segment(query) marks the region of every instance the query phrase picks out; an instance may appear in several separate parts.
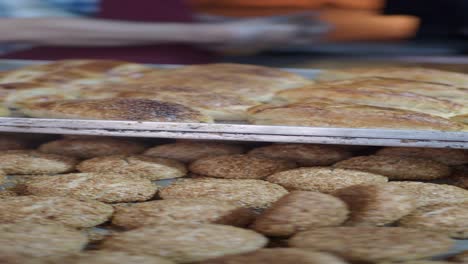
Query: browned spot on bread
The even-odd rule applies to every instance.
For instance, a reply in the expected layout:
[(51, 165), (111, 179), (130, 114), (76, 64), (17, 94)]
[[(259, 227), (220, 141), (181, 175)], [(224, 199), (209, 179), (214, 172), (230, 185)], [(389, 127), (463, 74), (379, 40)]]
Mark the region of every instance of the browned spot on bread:
[(145, 99), (125, 99), (115, 98), (117, 99), (75, 100), (69, 100), (45, 102), (29, 105), (21, 110), (30, 116), (37, 117), (73, 118), (92, 119), (124, 120), (147, 121), (174, 122), (212, 122), (211, 118), (203, 115), (200, 112), (179, 104)]

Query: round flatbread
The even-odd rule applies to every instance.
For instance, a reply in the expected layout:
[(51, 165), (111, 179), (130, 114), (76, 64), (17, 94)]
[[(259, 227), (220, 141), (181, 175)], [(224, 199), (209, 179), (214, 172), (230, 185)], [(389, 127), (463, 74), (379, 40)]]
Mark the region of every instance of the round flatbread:
[(296, 164), (293, 162), (285, 160), (278, 160), (267, 158), (239, 154), (237, 155), (229, 155), (213, 157), (208, 157), (197, 160), (189, 166), (190, 171), (197, 174), (213, 177), (233, 179), (261, 179), (277, 172), (295, 168)]
[(397, 227), (330, 227), (315, 229), (298, 233), (289, 240), (289, 245), (293, 247), (306, 248), (313, 250), (324, 251), (334, 253), (340, 255), (346, 259), (354, 261), (366, 261), (370, 262), (389, 261), (400, 261), (424, 258), (447, 252), (454, 243), (447, 235), (429, 231)]
[(180, 180), (169, 186), (162, 189), (159, 194), (162, 199), (187, 199), (205, 197), (225, 201), (234, 201), (245, 207), (262, 209), (260, 208), (266, 208), (283, 196), (289, 192), (279, 185), (260, 180), (244, 179), (227, 179), (205, 178), (198, 178), (194, 179), (186, 179)]
[(391, 180), (430, 180), (448, 177), (451, 173), (451, 170), (448, 166), (433, 160), (402, 156), (388, 156), (374, 155), (372, 156), (362, 156), (356, 157), (336, 163), (333, 167), (348, 169), (359, 170), (386, 176)]
[(71, 156), (82, 159), (88, 159), (99, 156), (120, 155), (129, 155), (141, 153), (145, 150), (145, 145), (141, 143), (129, 140), (109, 138), (68, 138), (49, 142), (48, 142), (39, 146), (38, 150), (44, 153), (46, 153)]
[(89, 99), (63, 100), (29, 104), (22, 107), (21, 112), (28, 116), (44, 118), (86, 119), (111, 120), (155, 121), (160, 122), (213, 122), (212, 118), (201, 113), (195, 110), (180, 104), (144, 99), (136, 99), (114, 98), (112, 99)]
[(370, 185), (365, 184), (361, 185), (355, 185), (340, 189), (332, 194), (344, 201), (347, 205), (351, 212), (346, 224), (350, 226), (384, 226), (392, 223), (398, 220), (402, 217), (408, 214), (416, 208), (416, 204), (415, 199), (410, 192), (393, 185), (384, 184), (376, 185)]
[(149, 227), (145, 227), (117, 234), (103, 242), (102, 248), (110, 250), (114, 250), (136, 254), (149, 254), (170, 259), (178, 263), (187, 263), (201, 261), (208, 259), (231, 254), (239, 254), (254, 251), (265, 246), (268, 240), (261, 235), (253, 231), (225, 225), (203, 224), (176, 224), (172, 225), (162, 225)]
[(79, 231), (56, 224), (48, 224), (44, 223), (38, 224), (27, 222), (22, 223), (6, 224), (0, 224), (0, 244), (2, 245), (0, 248), (0, 255), (8, 254), (25, 255), (32, 258), (41, 257), (57, 257), (77, 253), (83, 249), (87, 243), (86, 235)]
[(19, 150), (13, 150), (7, 151), (0, 152), (0, 170), (9, 175), (47, 174), (56, 174), (69, 172), (74, 170), (78, 161), (74, 158), (61, 155), (50, 154), (42, 153), (37, 151)]
[(258, 156), (275, 159), (288, 160), (296, 162), (301, 166), (328, 166), (345, 159), (349, 158), (353, 155), (344, 148), (333, 146), (307, 144), (275, 144), (256, 148), (247, 153), (250, 155)]
[(113, 155), (111, 156), (97, 157), (81, 162), (76, 169), (82, 172), (103, 173), (112, 173), (124, 175), (137, 176), (151, 180), (159, 180), (183, 177), (187, 174), (187, 170), (184, 164), (178, 161), (161, 158), (138, 155), (133, 156)]
[(111, 216), (113, 212), (112, 206), (96, 201), (90, 200), (86, 201), (82, 201), (66, 197), (49, 197), (27, 196), (17, 196), (0, 200), (0, 211), (3, 212), (0, 216), (0, 223), (11, 223), (19, 221), (29, 221), (34, 222), (51, 221), (60, 223), (67, 226), (78, 228), (92, 227), (106, 222)]
[(278, 184), (289, 190), (294, 190), (315, 191), (325, 193), (331, 193), (339, 189), (350, 186), (360, 184), (380, 184), (385, 183), (388, 181), (387, 177), (381, 175), (354, 170), (334, 168), (332, 167), (311, 167), (309, 168), (300, 168), (276, 173), (266, 178), (266, 180), (272, 183)]
[(347, 218), (349, 212), (345, 203), (333, 196), (316, 192), (297, 191), (293, 191), (280, 199), (267, 209), (260, 215), (256, 219), (251, 228), (263, 234), (270, 236), (289, 236), (301, 231), (319, 227), (332, 226), (337, 226), (343, 223)]
[(463, 203), (445, 204), (444, 203), (425, 206), (418, 208), (409, 214), (400, 219), (399, 224), (400, 226), (425, 230), (429, 230), (448, 233), (451, 237), (459, 239), (468, 239), (468, 202)]
[(191, 199), (175, 199), (150, 201), (141, 203), (122, 205), (116, 206), (116, 210), (111, 221), (113, 225), (129, 229), (145, 226), (169, 224), (200, 223), (214, 223), (230, 225), (244, 226), (252, 220), (253, 215), (249, 210), (232, 201), (225, 201), (207, 198), (195, 198)]
[(211, 156), (218, 156), (234, 154), (241, 154), (243, 151), (243, 147), (238, 145), (221, 143), (215, 142), (176, 142), (176, 143), (160, 145), (149, 149), (144, 152), (144, 155), (156, 157), (172, 159), (180, 161), (186, 163), (192, 162), (199, 159)]
[(282, 264), (286, 263), (305, 264), (345, 264), (345, 262), (339, 258), (330, 254), (323, 252), (316, 252), (293, 248), (265, 248), (249, 253), (238, 255), (227, 256), (201, 262), (203, 264), (243, 264), (247, 263), (264, 264)]
[(42, 196), (66, 196), (78, 199), (93, 199), (107, 203), (130, 202), (145, 201), (151, 199), (157, 191), (157, 187), (148, 180), (135, 176), (132, 177), (127, 175), (111, 174), (83, 173), (73, 173), (56, 176), (39, 176), (30, 180), (25, 183), (27, 192), (33, 195)]

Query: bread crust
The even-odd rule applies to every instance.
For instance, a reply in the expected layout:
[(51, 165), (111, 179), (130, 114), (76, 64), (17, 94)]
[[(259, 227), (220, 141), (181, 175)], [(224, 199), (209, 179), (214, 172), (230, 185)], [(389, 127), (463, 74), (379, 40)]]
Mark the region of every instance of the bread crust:
[(0, 223), (13, 223), (19, 221), (27, 221), (40, 223), (44, 221), (50, 221), (57, 222), (70, 227), (79, 228), (92, 227), (106, 222), (111, 216), (113, 212), (112, 206), (96, 201), (89, 200), (87, 201), (80, 201), (75, 199), (64, 197), (48, 197), (26, 196), (18, 196), (0, 200), (0, 211), (4, 212), (0, 216)]
[[(177, 91), (177, 89), (167, 89), (158, 88), (148, 91), (134, 91), (134, 90), (118, 92), (114, 94), (109, 94), (109, 96), (117, 98), (136, 98), (156, 100), (161, 101), (181, 104), (185, 106), (190, 107), (206, 115), (211, 117), (215, 120), (222, 121), (245, 121), (247, 117), (246, 113), (247, 109), (256, 105), (260, 102), (248, 98), (241, 95), (229, 92), (215, 93), (208, 91), (191, 91), (189, 92)], [(86, 95), (91, 98), (102, 97), (109, 93), (109, 89), (105, 89), (101, 92), (95, 91)]]
[(228, 179), (206, 178), (200, 178), (179, 180), (165, 188), (161, 189), (159, 194), (162, 199), (187, 199), (205, 197), (225, 201), (233, 201), (238, 203), (245, 207), (259, 209), (266, 208), (283, 196), (289, 192), (279, 185), (260, 180), (248, 179)]
[(253, 107), (248, 110), (249, 120), (252, 124), (261, 125), (309, 126), (318, 127), (380, 128), (397, 129), (431, 130), (448, 131), (459, 131), (464, 129), (463, 125), (444, 118), (407, 110), (371, 106), (340, 103), (323, 100), (294, 103), (285, 105), (271, 104), (266, 104)]
[(159, 200), (127, 205), (116, 205), (116, 211), (112, 219), (112, 224), (121, 227), (128, 229), (132, 229), (145, 226), (171, 224), (187, 224), (192, 223), (196, 224), (203, 223), (211, 223), (240, 226), (244, 226), (251, 222), (253, 216), (251, 211), (232, 201), (224, 201), (207, 198), (195, 198), (191, 199), (179, 199)]
[(54, 101), (33, 104), (25, 106), (20, 110), (25, 114), (32, 117), (61, 118), (92, 119), (115, 120), (150, 121), (163, 122), (212, 122), (212, 119), (191, 108), (178, 104), (152, 100), (144, 99), (127, 99), (116, 98), (114, 99), (103, 99), (89, 100), (85, 99)]
[(236, 154), (238, 155), (228, 155), (212, 157), (207, 157), (197, 160), (190, 164), (189, 170), (194, 173), (211, 177), (234, 179), (262, 179), (274, 173), (294, 168), (296, 167), (296, 163), (291, 161), (283, 160), (278, 160), (248, 155)]
[(258, 232), (268, 236), (290, 236), (298, 232), (314, 228), (329, 226), (337, 226), (341, 224), (347, 219), (349, 211), (345, 203), (333, 196), (316, 192), (294, 191), (284, 196), (267, 209), (260, 215), (256, 219), (251, 228)]
[(0, 134), (0, 151), (13, 150), (22, 150), (30, 148), (32, 144), (31, 140), (29, 140), (23, 137), (17, 135), (11, 134)]
[(337, 190), (345, 187), (360, 184), (382, 184), (388, 181), (387, 177), (381, 175), (359, 171), (329, 167), (312, 167), (308, 168), (300, 168), (276, 173), (266, 178), (267, 181), (280, 185), (289, 190), (296, 190), (313, 191), (325, 193), (332, 193)]
[(124, 80), (128, 81), (139, 78), (146, 73), (160, 71), (159, 69), (155, 69), (141, 64), (131, 63), (123, 61), (109, 60), (88, 60), (75, 59), (71, 60), (59, 60), (45, 64), (25, 66), (19, 69), (5, 72), (0, 79), (0, 83), (29, 82), (35, 82), (53, 85), (61, 85), (68, 82), (85, 79), (101, 79), (106, 78), (113, 81), (120, 81)]
[(268, 240), (264, 237), (256, 232), (231, 226), (210, 224), (173, 224), (140, 228), (117, 234), (103, 242), (102, 248), (110, 250), (114, 250), (136, 254), (150, 254), (170, 259), (178, 263), (186, 263), (195, 262), (230, 254), (239, 254), (254, 251), (266, 245)]
[(11, 197), (15, 197), (17, 194), (14, 192), (10, 190), (0, 190), (0, 199), (10, 198)]
[(416, 204), (410, 192), (401, 189), (396, 186), (386, 184), (376, 185), (363, 184), (359, 185), (355, 185), (340, 189), (333, 193), (333, 195), (344, 201), (347, 205), (351, 212), (349, 218), (344, 225), (351, 226), (383, 226), (395, 222), (412, 211), (416, 208)]
[(74, 264), (108, 264), (123, 263), (154, 264), (174, 264), (174, 262), (160, 257), (148, 255), (135, 255), (122, 252), (102, 250), (95, 251), (88, 251), (66, 257), (61, 260), (65, 263)]
[(51, 262), (56, 260), (57, 258), (52, 257), (42, 258), (32, 258), (26, 255), (22, 255), (12, 252), (6, 253), (8, 252), (2, 252), (2, 256), (1, 261), (2, 259), (2, 264), (51, 264)]
[(57, 224), (36, 224), (28, 222), (10, 224), (0, 224), (0, 252), (1, 255), (15, 254), (28, 256), (32, 258), (51, 257), (58, 257), (80, 252), (85, 246), (87, 242), (86, 236), (81, 232), (77, 230)]
[(295, 235), (289, 241), (289, 246), (325, 251), (337, 254), (348, 260), (376, 262), (383, 261), (400, 261), (424, 258), (433, 256), (439, 254), (445, 253), (454, 243), (449, 237), (444, 234), (422, 230), (396, 227), (329, 227), (327, 228), (320, 228), (302, 232)]
[(399, 226), (424, 230), (430, 230), (449, 234), (451, 237), (459, 239), (468, 239), (468, 202), (463, 203), (445, 204), (441, 200), (442, 204), (436, 204), (420, 207), (404, 217), (399, 222)]
[(17, 90), (9, 92), (5, 99), (5, 105), (10, 108), (21, 114), (25, 115), (23, 110), (27, 111), (27, 109), (35, 104), (40, 103), (52, 102), (56, 101), (65, 100), (74, 100), (79, 98), (79, 90), (74, 88), (49, 86), (49, 85), (39, 83), (33, 88)]
[(468, 190), (463, 189), (455, 186), (443, 184), (438, 184), (422, 182), (406, 181), (393, 181), (388, 183), (388, 184), (396, 186), (400, 189), (410, 191), (415, 200), (417, 207), (419, 207), (433, 204), (437, 204), (443, 201), (445, 203), (463, 203), (468, 201)]
[(444, 178), (450, 176), (452, 170), (448, 166), (433, 160), (403, 156), (370, 155), (372, 156), (360, 156), (351, 158), (347, 160), (341, 161), (335, 164), (334, 167), (348, 169), (359, 170), (373, 173), (383, 175), (392, 180), (430, 180)]
[(157, 190), (157, 186), (151, 183), (148, 179), (144, 179), (136, 176), (132, 176), (115, 174), (81, 173), (71, 173), (57, 176), (37, 176), (25, 183), (27, 191), (32, 195), (43, 196), (66, 196), (78, 199), (94, 199), (106, 203), (129, 202), (145, 201), (151, 199), (155, 194)]
[[(199, 91), (222, 93), (234, 93), (244, 97), (259, 101), (266, 101), (270, 100), (276, 91), (305, 85), (313, 82), (299, 75), (278, 69), (253, 65), (221, 63), (214, 63), (216, 64), (198, 65), (177, 68), (168, 72), (157, 81), (152, 80), (153, 85), (157, 87), (172, 86), (190, 88), (188, 89)], [(216, 72), (215, 76), (212, 72)]]
[(253, 252), (237, 255), (227, 256), (201, 262), (201, 264), (243, 264), (247, 263), (266, 264), (282, 264), (286, 263), (307, 264), (345, 264), (345, 262), (336, 256), (323, 252), (316, 252), (294, 248), (265, 248)]
[(463, 114), (465, 115), (458, 115), (451, 118), (451, 120), (457, 122), (465, 124), (468, 124), (468, 114)]
[[(284, 95), (288, 95), (291, 100), (297, 101), (305, 97), (299, 97), (299, 93), (293, 92), (297, 89), (298, 92), (302, 89), (306, 92), (312, 92), (308, 89), (320, 88), (319, 89), (342, 87), (343, 88), (377, 88), (385, 91), (408, 92), (416, 94), (438, 98), (440, 98), (461, 104), (466, 104), (468, 98), (466, 98), (468, 92), (466, 89), (444, 84), (405, 80), (394, 78), (370, 77), (357, 77), (357, 78), (342, 80), (322, 82), (308, 85), (300, 88), (291, 89), (292, 93), (288, 93), (289, 89), (284, 91)], [(283, 92), (281, 91), (276, 94), (281, 99)]]
[(138, 154), (144, 151), (146, 147), (141, 143), (129, 140), (109, 138), (78, 138), (70, 139), (66, 139), (56, 140), (45, 143), (39, 146), (38, 150), (44, 153), (59, 154), (70, 156), (82, 159), (87, 159), (100, 156), (117, 155), (125, 155)]
[(12, 175), (44, 174), (55, 174), (73, 171), (78, 161), (74, 158), (61, 155), (49, 154), (43, 153), (33, 150), (11, 150), (9, 151), (4, 151), (0, 152), (0, 170), (7, 174)]
[(173, 160), (140, 155), (127, 156), (121, 155), (114, 155), (108, 156), (97, 157), (84, 161), (77, 165), (77, 170), (82, 172), (103, 173), (113, 173), (122, 175), (137, 176), (151, 180), (158, 180), (176, 178), (185, 176), (187, 173), (187, 169), (183, 163)]
[(333, 146), (305, 144), (274, 144), (266, 146), (260, 147), (251, 150), (248, 155), (258, 156), (275, 159), (288, 160), (296, 162), (301, 166), (328, 166), (352, 156), (350, 152), (343, 148)]
[(465, 104), (457, 103), (451, 100), (414, 93), (407, 91), (398, 91), (372, 87), (359, 87), (338, 87), (316, 88), (299, 88), (282, 91), (276, 95), (282, 99), (286, 99), (289, 102), (306, 102), (309, 100), (315, 101), (323, 99), (341, 103), (347, 103), (399, 109), (413, 111), (448, 118), (458, 115), (468, 113), (468, 108)]
[(468, 163), (468, 151), (459, 149), (439, 148), (441, 149), (429, 148), (422, 148), (400, 147), (385, 147), (376, 152), (376, 155), (393, 156), (398, 156), (413, 157), (420, 158), (431, 159), (450, 166), (462, 165)]
[(458, 87), (468, 87), (468, 77), (466, 74), (441, 70), (415, 67), (383, 67), (371, 68), (361, 67), (359, 68), (353, 68), (341, 70), (331, 70), (321, 71), (316, 78), (317, 81), (327, 81), (351, 79), (362, 77), (378, 77), (389, 78), (412, 81), (424, 82), (442, 84)]
[(461, 188), (466, 189), (468, 189), (468, 174), (465, 172), (457, 172), (449, 178), (449, 183)]
[(243, 153), (244, 149), (242, 146), (238, 145), (215, 142), (177, 142), (175, 143), (167, 144), (155, 146), (155, 147), (148, 149), (144, 152), (144, 155), (178, 160), (182, 162), (188, 163), (205, 157), (226, 155), (235, 154), (239, 154)]

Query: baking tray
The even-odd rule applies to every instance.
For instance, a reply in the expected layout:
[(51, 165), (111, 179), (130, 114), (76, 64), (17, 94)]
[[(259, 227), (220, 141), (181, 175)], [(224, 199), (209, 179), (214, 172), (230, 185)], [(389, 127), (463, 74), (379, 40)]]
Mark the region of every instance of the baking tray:
[[(468, 132), (454, 132), (407, 130), (336, 128), (307, 127), (289, 126), (266, 126), (242, 124), (232, 124), (218, 123), (214, 124), (196, 123), (177, 123), (155, 122), (125, 121), (93, 120), (25, 118), (15, 117), (0, 118), (0, 131), (7, 132), (88, 135), (135, 137), (172, 138), (210, 140), (252, 141), (273, 142), (332, 144), (388, 146), (428, 147), (439, 148), (459, 148), (468, 149)], [(45, 62), (41, 61), (0, 60), (0, 70), (16, 68), (23, 66)], [(319, 70), (297, 69), (284, 69), (313, 79)], [(177, 67), (173, 65), (152, 65), (156, 67)]]

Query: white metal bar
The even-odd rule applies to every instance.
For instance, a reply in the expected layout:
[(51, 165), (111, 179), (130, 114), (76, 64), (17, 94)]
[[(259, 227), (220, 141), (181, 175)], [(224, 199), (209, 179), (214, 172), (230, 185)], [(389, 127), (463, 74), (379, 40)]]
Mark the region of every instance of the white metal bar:
[(450, 132), (426, 130), (404, 130), (349, 128), (334, 128), (312, 127), (290, 126), (272, 126), (241, 124), (199, 123), (148, 122), (138, 121), (87, 120), (69, 119), (16, 118), (4, 117), (0, 119), (0, 127), (26, 127), (47, 128), (51, 129), (58, 128), (62, 128), (78, 130), (83, 129), (91, 129), (133, 131), (168, 131), (191, 132), (223, 133), (262, 134), (285, 135), (293, 135), (353, 137), (378, 138), (411, 139), (442, 140), (449, 141), (468, 141), (468, 132)]
[(421, 131), (401, 130), (363, 129), (298, 127), (242, 125), (226, 124), (173, 123), (125, 121), (78, 120), (58, 119), (10, 118), (0, 118), (0, 131), (7, 132), (19, 132), (65, 134), (98, 135), (115, 136), (138, 137), (183, 138), (198, 139), (283, 142), (363, 145), (400, 146), (451, 148), (468, 148), (468, 133), (462, 132)]

